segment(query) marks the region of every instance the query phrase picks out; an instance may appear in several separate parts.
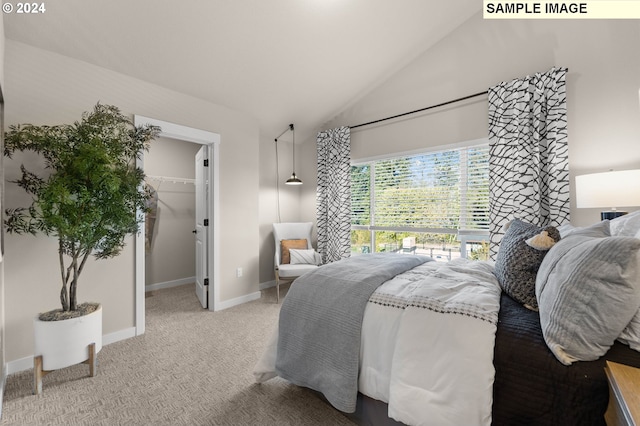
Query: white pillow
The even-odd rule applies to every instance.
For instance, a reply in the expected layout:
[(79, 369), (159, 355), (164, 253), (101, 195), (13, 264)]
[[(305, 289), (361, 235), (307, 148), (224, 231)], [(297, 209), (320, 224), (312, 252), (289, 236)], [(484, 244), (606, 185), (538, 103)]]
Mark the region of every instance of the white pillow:
[(640, 237), (640, 210), (621, 216), (616, 218), (611, 221), (610, 225), (611, 235), (616, 236), (635, 236), (636, 238)]
[[(640, 238), (640, 210), (613, 219), (610, 225), (612, 234), (617, 235), (635, 236), (635, 238)], [(638, 310), (632, 320), (623, 331), (618, 340), (628, 345), (633, 349), (640, 352), (640, 310)], [(640, 282), (640, 274), (636, 279)]]
[(623, 343), (629, 345), (632, 350), (640, 351), (640, 310), (638, 310), (632, 320), (623, 331), (619, 337), (618, 340)]
[(603, 356), (636, 314), (640, 305), (640, 282), (637, 277), (640, 272), (640, 240), (624, 236), (609, 236), (609, 223), (605, 221), (572, 233), (558, 242), (545, 257), (538, 271), (536, 285), (541, 325), (545, 341), (558, 360), (567, 366), (575, 361), (591, 361)]
[(300, 264), (321, 265), (322, 261), (321, 257), (315, 250), (311, 249), (290, 249), (290, 264)]
[(558, 231), (560, 232), (561, 238), (563, 238), (570, 234), (570, 233), (575, 231), (581, 229), (570, 224), (570, 223), (566, 223), (557, 227)]

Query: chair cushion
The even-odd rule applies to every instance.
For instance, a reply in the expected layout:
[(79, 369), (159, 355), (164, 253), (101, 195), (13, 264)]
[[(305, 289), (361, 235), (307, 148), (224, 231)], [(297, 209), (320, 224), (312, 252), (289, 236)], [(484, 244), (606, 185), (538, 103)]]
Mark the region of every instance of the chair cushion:
[(308, 249), (307, 239), (291, 239), (289, 240), (281, 240), (281, 264), (290, 264), (290, 254), (289, 249)]
[(293, 264), (295, 265), (287, 264), (282, 264), (278, 269), (280, 277), (285, 278), (289, 278), (298, 277), (318, 268), (319, 267), (315, 265), (303, 264)]

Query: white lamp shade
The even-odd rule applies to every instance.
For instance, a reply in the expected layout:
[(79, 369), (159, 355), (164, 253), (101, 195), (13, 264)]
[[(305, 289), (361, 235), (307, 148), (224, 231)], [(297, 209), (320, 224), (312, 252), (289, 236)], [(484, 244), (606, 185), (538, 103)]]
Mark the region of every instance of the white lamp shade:
[(627, 170), (625, 171), (614, 171), (576, 176), (576, 206), (579, 208), (606, 208), (629, 207), (640, 206), (640, 170)]

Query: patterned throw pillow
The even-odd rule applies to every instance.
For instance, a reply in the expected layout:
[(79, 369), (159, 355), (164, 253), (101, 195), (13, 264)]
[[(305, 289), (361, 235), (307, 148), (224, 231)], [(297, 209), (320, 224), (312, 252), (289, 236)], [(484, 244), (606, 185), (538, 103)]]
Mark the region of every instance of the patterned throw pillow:
[(640, 239), (624, 236), (609, 236), (608, 221), (574, 232), (555, 245), (545, 258), (539, 270), (536, 285), (536, 293), (538, 297), (541, 326), (546, 343), (559, 361), (566, 365), (576, 361), (587, 361), (594, 360), (605, 354), (632, 319), (640, 306)]
[(290, 264), (290, 254), (289, 249), (308, 249), (307, 239), (292, 239), (290, 240), (281, 240), (281, 259), (280, 264)]
[[(554, 226), (540, 227), (515, 219), (510, 224), (501, 241), (495, 265), (495, 274), (503, 290), (511, 297), (531, 310), (537, 310), (538, 306), (535, 291), (536, 274), (544, 257), (553, 243), (560, 240), (560, 234)], [(532, 247), (526, 240), (537, 241), (541, 236), (546, 240), (553, 240), (548, 244), (541, 246), (534, 244), (537, 248)]]
[(315, 250), (311, 249), (299, 250), (301, 249), (290, 249), (290, 264), (296, 264), (321, 265), (321, 258), (319, 254)]

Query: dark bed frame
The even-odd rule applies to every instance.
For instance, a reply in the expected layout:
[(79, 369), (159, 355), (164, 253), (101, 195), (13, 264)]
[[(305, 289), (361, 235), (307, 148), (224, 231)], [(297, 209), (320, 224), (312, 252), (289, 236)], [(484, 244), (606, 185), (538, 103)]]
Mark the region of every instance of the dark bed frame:
[[(492, 424), (497, 426), (510, 425), (588, 426), (605, 425), (605, 415), (609, 399), (609, 392), (605, 366), (607, 360), (640, 368), (640, 353), (617, 341), (604, 356), (595, 361), (577, 362), (569, 366), (562, 365), (547, 347), (543, 337), (538, 313), (527, 309), (503, 292), (501, 302), (494, 353), (495, 378), (493, 392)], [(356, 413), (345, 415), (359, 425), (374, 426), (403, 425), (387, 416), (387, 404), (359, 394)]]

